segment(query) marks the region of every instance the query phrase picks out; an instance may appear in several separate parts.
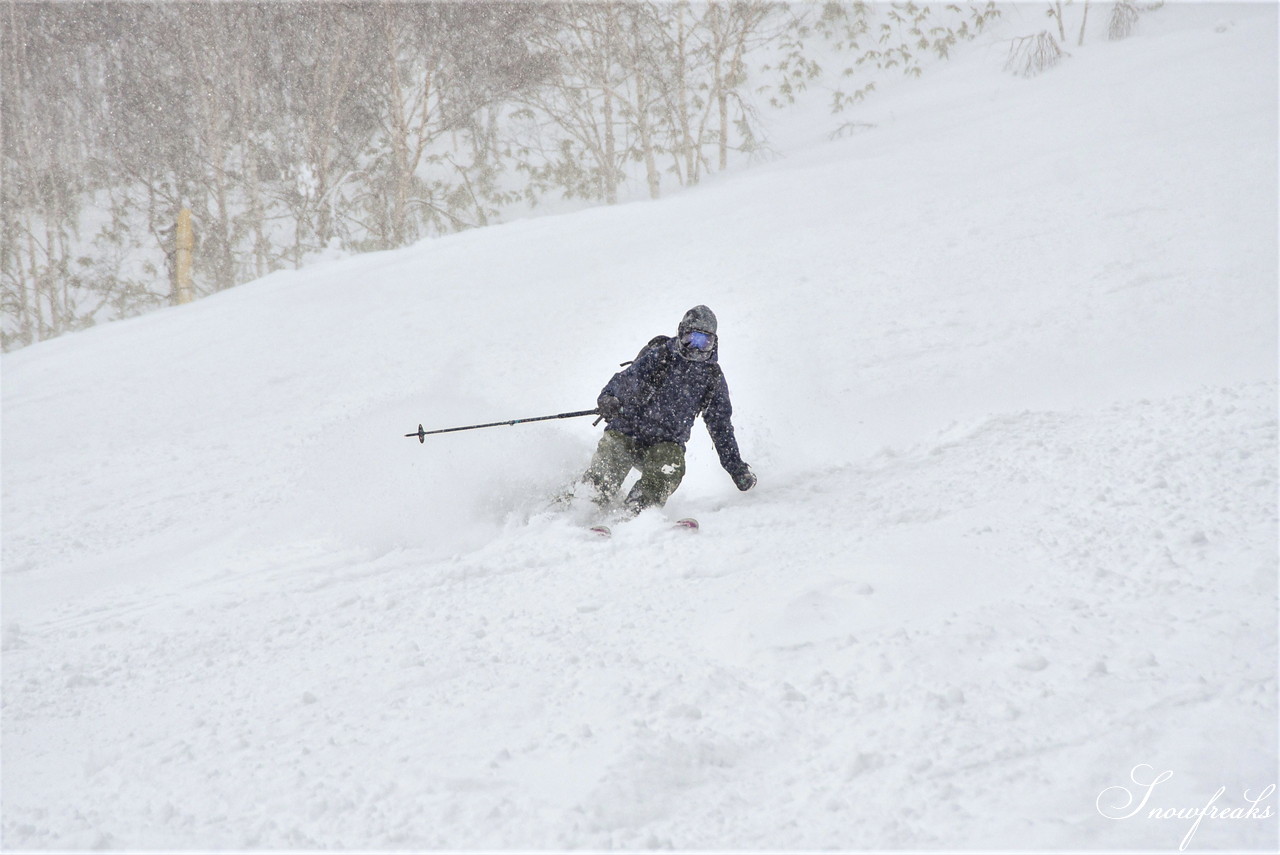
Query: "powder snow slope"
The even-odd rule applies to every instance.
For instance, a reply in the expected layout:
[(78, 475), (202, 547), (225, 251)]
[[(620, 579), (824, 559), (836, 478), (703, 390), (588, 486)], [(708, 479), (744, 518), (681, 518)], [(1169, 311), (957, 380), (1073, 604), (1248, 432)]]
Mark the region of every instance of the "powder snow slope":
[[(266, 278), (197, 303), (47, 342), (3, 357), (3, 845), (7, 848), (382, 848), (1177, 849), (1274, 850), (1278, 841), (1274, 793), (1259, 802), (1266, 818), (1119, 818), (1130, 776), (1174, 772), (1149, 795), (1149, 808), (1231, 807), (1276, 781), (1277, 12), (1275, 6), (1169, 6), (1145, 16), (1139, 37), (1115, 44), (1096, 39), (1060, 68), (1028, 82), (1000, 73), (1005, 44), (994, 39), (865, 107), (866, 133), (797, 147), (786, 158), (665, 199), (508, 224)], [(761, 485), (738, 494), (697, 428), (686, 482), (665, 513), (699, 516), (704, 530), (690, 537), (648, 513), (600, 542), (544, 508), (545, 498), (583, 467), (597, 435), (587, 419), (406, 440), (406, 431), (588, 408), (615, 364), (697, 302), (716, 309), (740, 441)]]

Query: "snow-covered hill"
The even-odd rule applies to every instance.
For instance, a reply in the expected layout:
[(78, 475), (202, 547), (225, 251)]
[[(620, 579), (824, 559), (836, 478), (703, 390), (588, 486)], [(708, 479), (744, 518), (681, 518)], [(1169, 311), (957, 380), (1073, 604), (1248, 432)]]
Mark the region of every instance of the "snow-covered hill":
[[(33, 346), (3, 357), (3, 845), (7, 848), (771, 848), (1178, 848), (1206, 803), (1241, 811), (1196, 826), (1190, 849), (1275, 849), (1277, 735), (1277, 11), (1259, 6), (1169, 6), (1145, 17), (1138, 38), (1090, 46), (1033, 81), (1001, 73), (1005, 44), (994, 40), (865, 106), (866, 132), (828, 143), (817, 130), (783, 159), (664, 200), (523, 221), (269, 277), (198, 303)], [(587, 409), (617, 364), (699, 302), (716, 310), (742, 451), (761, 479), (756, 491), (737, 493), (697, 428), (686, 481), (663, 514), (648, 513), (601, 542), (545, 508), (547, 497), (582, 469), (599, 433), (584, 419), (406, 440), (406, 431)], [(1163, 771), (1171, 771), (1130, 819), (1123, 795)], [(698, 535), (670, 531), (665, 518), (693, 513), (704, 523)]]

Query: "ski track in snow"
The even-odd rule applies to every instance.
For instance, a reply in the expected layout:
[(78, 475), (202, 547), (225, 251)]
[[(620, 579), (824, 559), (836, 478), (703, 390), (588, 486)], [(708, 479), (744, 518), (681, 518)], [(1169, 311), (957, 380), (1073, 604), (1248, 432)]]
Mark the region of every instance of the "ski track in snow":
[[(869, 131), (660, 201), (511, 224), (265, 279), (185, 308), (96, 329), (4, 356), (3, 845), (9, 849), (943, 848), (1176, 849), (1190, 822), (1103, 819), (1094, 800), (1143, 762), (1176, 774), (1154, 798), (1161, 806), (1198, 807), (1221, 785), (1233, 801), (1276, 780), (1277, 485), (1275, 80), (1243, 87), (1261, 58), (1275, 67), (1274, 7), (1168, 7), (1144, 18), (1142, 38), (1092, 47), (1035, 82), (1000, 75), (1001, 41), (980, 44), (924, 82), (867, 103)], [(761, 486), (737, 494), (696, 428), (686, 481), (664, 514), (648, 512), (600, 541), (542, 499), (585, 463), (596, 434), (586, 421), (461, 434), (425, 446), (398, 436), (425, 418), (445, 426), (585, 406), (621, 358), (699, 301), (717, 308), (740, 440)], [(1203, 824), (1191, 848), (1275, 850), (1276, 818)], [(669, 520), (692, 514), (702, 531), (671, 531)]]

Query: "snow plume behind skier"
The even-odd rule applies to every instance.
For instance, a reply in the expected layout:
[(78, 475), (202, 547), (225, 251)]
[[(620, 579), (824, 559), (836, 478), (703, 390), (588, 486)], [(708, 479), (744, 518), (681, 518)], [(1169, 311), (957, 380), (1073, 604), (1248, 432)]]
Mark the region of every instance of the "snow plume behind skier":
[(602, 508), (610, 506), (633, 467), (641, 474), (622, 504), (629, 513), (636, 514), (648, 507), (663, 506), (680, 484), (685, 473), (685, 447), (696, 417), (703, 416), (721, 463), (740, 491), (750, 490), (757, 479), (739, 453), (731, 418), (732, 408), (727, 383), (718, 362), (717, 319), (708, 307), (699, 305), (684, 314), (674, 338), (656, 337), (628, 367), (613, 376), (598, 396), (599, 412), (606, 421), (604, 434), (582, 480), (591, 488), (595, 502)]

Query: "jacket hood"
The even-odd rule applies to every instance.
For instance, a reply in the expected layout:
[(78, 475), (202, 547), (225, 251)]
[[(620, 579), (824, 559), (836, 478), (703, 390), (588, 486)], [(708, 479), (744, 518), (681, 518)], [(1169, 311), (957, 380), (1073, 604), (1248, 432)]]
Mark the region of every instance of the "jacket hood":
[(688, 361), (700, 363), (718, 363), (718, 336), (713, 343), (710, 351), (693, 351), (685, 347), (682, 342), (685, 335), (692, 331), (711, 334), (716, 337), (717, 323), (716, 316), (706, 305), (699, 305), (686, 312), (679, 325), (677, 335), (671, 342), (672, 348), (680, 357)]
[(717, 334), (717, 320), (715, 314), (706, 305), (699, 305), (687, 311), (683, 317), (678, 327), (678, 337), (692, 330), (713, 334)]

